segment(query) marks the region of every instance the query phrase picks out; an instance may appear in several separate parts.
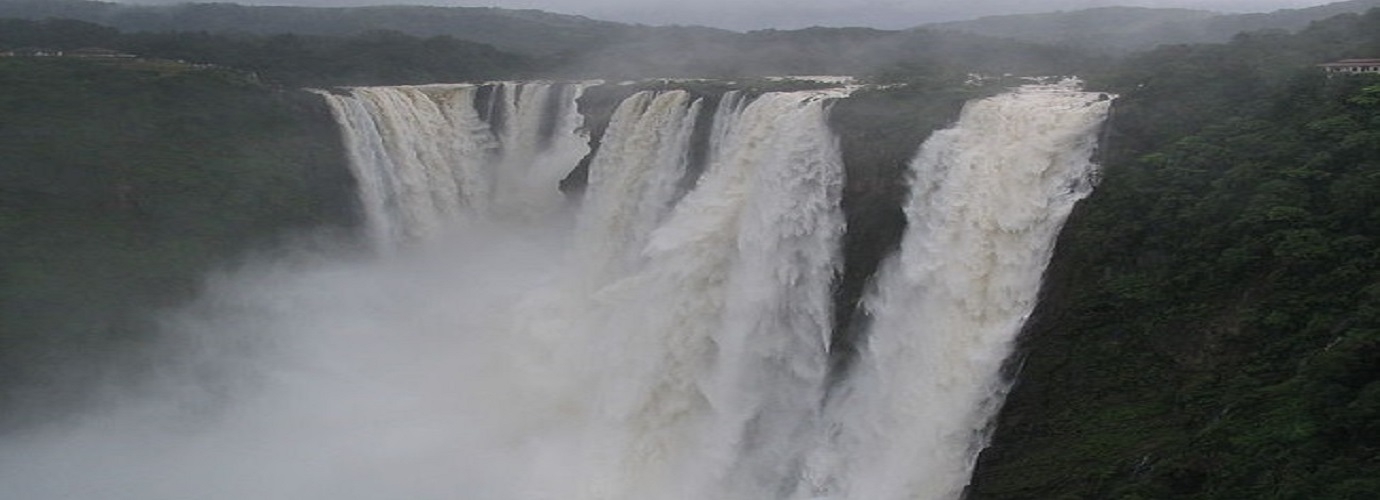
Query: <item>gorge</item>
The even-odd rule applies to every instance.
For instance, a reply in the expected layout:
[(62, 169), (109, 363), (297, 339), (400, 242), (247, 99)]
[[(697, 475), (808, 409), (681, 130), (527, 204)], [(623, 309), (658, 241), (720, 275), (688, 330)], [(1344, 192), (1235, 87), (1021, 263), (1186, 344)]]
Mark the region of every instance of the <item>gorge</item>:
[(348, 256), (286, 258), (262, 262), (213, 283), (203, 299), (163, 320), (181, 361), (140, 392), (94, 414), (32, 433), (0, 450), (0, 493), (17, 498), (101, 497), (106, 498), (451, 498), (461, 491), (466, 498), (806, 499), (953, 499), (961, 494), (1006, 388), (1001, 368), (1037, 298), (1040, 279), (1062, 222), (1096, 178), (1091, 158), (1111, 100), (1069, 82), (1026, 86), (969, 103), (953, 127), (930, 136), (911, 161), (907, 228), (897, 253), (883, 261), (861, 301), (845, 362), (839, 362), (835, 288), (843, 270), (845, 164), (828, 113), (854, 89), (846, 87), (771, 92), (626, 89), (601, 130), (587, 123), (578, 99), (599, 84), (534, 82), (339, 89), (322, 93), (341, 128), (372, 251)]

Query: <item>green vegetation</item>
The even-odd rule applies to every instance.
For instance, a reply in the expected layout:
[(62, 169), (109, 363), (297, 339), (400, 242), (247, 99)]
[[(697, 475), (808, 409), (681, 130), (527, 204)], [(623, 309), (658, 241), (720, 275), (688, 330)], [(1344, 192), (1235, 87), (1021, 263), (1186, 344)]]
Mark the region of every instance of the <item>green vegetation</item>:
[(1380, 169), (1380, 77), (1326, 77), (1310, 64), (1345, 55), (1380, 53), (1380, 9), (1363, 16), (1345, 16), (1316, 25), (1299, 35), (1249, 35), (1222, 46), (1166, 47), (1132, 59), (1102, 82), (1123, 95), (1110, 128), (1104, 182), (1068, 223), (1048, 277), (1046, 297), (1029, 327), (1019, 381), (1003, 414), (992, 447), (983, 457), (970, 498), (1201, 498), (1205, 499), (1284, 498), (1363, 499), (1380, 495), (1380, 404)]
[[(352, 223), (352, 183), (345, 171), (334, 125), (320, 100), (306, 93), (270, 90), (247, 79), (239, 72), (212, 69), (167, 71), (156, 65), (111, 65), (78, 60), (5, 58), (0, 63), (0, 171), (0, 307), (0, 378), (11, 388), (19, 382), (56, 383), (59, 376), (74, 375), (73, 367), (93, 364), (93, 354), (137, 342), (150, 334), (149, 313), (190, 298), (211, 266), (225, 265), (248, 250), (265, 247), (294, 232)], [(67, 397), (52, 384), (42, 396), (55, 401)]]

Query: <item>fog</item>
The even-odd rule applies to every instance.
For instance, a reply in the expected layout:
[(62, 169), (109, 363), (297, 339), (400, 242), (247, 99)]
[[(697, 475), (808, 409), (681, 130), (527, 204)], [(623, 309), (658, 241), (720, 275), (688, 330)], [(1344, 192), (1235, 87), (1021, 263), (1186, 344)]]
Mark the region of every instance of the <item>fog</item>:
[[(863, 26), (890, 29), (908, 28), (927, 23), (966, 19), (990, 15), (1030, 13), (1112, 6), (1131, 6), (1189, 8), (1234, 12), (1261, 12), (1326, 4), (1324, 0), (975, 0), (964, 2), (944, 0), (760, 0), (752, 2), (733, 0), (704, 0), (693, 2), (663, 0), (238, 0), (242, 4), (320, 6), (353, 6), (386, 4), (427, 5), (537, 9), (614, 21), (657, 25), (670, 24), (693, 24), (741, 30), (771, 28), (791, 29), (812, 26)], [(185, 3), (184, 0), (122, 0), (126, 3), (158, 4)]]
[[(524, 484), (517, 478), (543, 463), (525, 443), (543, 438), (530, 429), (560, 429), (553, 388), (569, 380), (531, 374), (553, 364), (549, 361), (517, 360), (515, 356), (540, 357), (549, 353), (524, 344), (512, 310), (558, 266), (563, 231), (531, 228), (471, 229), (464, 238), (383, 258), (331, 256), (316, 252), (260, 262), (214, 278), (208, 291), (190, 307), (166, 314), (162, 323), (167, 342), (139, 379), (111, 381), (100, 406), (79, 416), (4, 437), (0, 444), (0, 498), (37, 500), (63, 498), (140, 499), (434, 499), (463, 497), (470, 499), (533, 497), (530, 493), (502, 489)], [(560, 446), (545, 438), (544, 450)]]

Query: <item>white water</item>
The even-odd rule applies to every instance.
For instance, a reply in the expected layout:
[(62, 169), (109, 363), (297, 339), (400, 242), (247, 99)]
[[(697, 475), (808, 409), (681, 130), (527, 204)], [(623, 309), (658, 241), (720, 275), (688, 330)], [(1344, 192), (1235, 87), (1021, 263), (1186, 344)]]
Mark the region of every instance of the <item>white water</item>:
[(1075, 203), (1091, 192), (1094, 167), (1089, 161), (1111, 101), (1064, 84), (1035, 86), (968, 104), (955, 127), (932, 135), (912, 163), (912, 196), (905, 209), (909, 224), (899, 255), (882, 268), (876, 290), (863, 300), (874, 321), (856, 371), (844, 383), (828, 412), (840, 431), (824, 461), (837, 469), (831, 476), (836, 497), (861, 500), (892, 499), (951, 499), (960, 496), (1007, 388), (999, 373), (1019, 330), (1035, 306), (1041, 278), (1060, 228)]
[(182, 363), (160, 368), (167, 375), (87, 416), (4, 441), (0, 451), (0, 498), (203, 499), (466, 499), (755, 500), (777, 498), (956, 499), (1004, 387), (996, 372), (1033, 300), (1057, 230), (1072, 203), (1090, 189), (1088, 158), (1107, 104), (1087, 94), (1045, 86), (970, 104), (956, 128), (933, 136), (914, 163), (916, 190), (902, 252), (884, 271), (867, 305), (876, 322), (861, 360), (828, 404), (824, 403), (833, 287), (844, 220), (839, 207), (843, 173), (836, 138), (827, 128), (828, 106), (842, 91), (725, 95), (714, 109), (706, 167), (686, 193), (695, 121), (711, 119), (707, 103), (681, 91), (639, 93), (620, 105), (594, 159), (583, 203), (571, 209), (555, 185), (588, 151), (575, 104), (581, 85), (500, 84), (498, 93), (467, 85), (357, 89), (327, 97), (345, 133), (370, 234), (384, 253), (377, 257), (285, 259), (252, 267), (218, 280), (197, 306), (170, 316), (166, 329), (187, 340), (170, 347)]
[[(406, 241), (431, 239), (460, 225), (499, 218), (538, 218), (549, 215), (565, 204), (557, 184), (588, 151), (588, 138), (579, 131), (583, 121), (575, 105), (583, 86), (577, 85), (499, 83), (493, 86), (498, 97), (488, 102), (487, 114), (505, 117), (497, 126), (482, 119), (475, 105), (480, 86), (468, 85), (354, 88), (345, 96), (322, 92), (338, 122), (351, 133), (344, 134), (344, 142), (360, 191), (360, 200), (373, 241), (384, 248)], [(551, 100), (557, 100), (549, 139), (542, 138), (542, 122)]]
[(589, 173), (589, 184), (580, 214), (578, 235), (581, 252), (579, 264), (587, 270), (591, 286), (601, 285), (634, 269), (645, 260), (640, 254), (653, 230), (668, 214), (679, 183), (686, 174), (689, 160), (691, 135), (702, 104), (683, 91), (656, 93), (644, 90), (626, 99), (616, 109)]
[[(605, 418), (598, 421), (610, 454), (592, 462), (612, 464), (617, 472), (606, 488), (588, 498), (758, 498), (780, 496), (781, 488), (791, 486), (798, 472), (790, 458), (804, 452), (825, 374), (826, 344), (831, 315), (829, 293), (843, 221), (838, 205), (843, 170), (837, 147), (827, 128), (822, 94), (767, 94), (724, 120), (736, 121), (736, 133), (723, 145), (697, 185), (652, 233), (641, 254), (645, 264), (598, 292), (587, 307), (597, 315), (591, 345), (611, 367), (595, 385)], [(585, 477), (600, 478), (604, 473), (596, 470)]]

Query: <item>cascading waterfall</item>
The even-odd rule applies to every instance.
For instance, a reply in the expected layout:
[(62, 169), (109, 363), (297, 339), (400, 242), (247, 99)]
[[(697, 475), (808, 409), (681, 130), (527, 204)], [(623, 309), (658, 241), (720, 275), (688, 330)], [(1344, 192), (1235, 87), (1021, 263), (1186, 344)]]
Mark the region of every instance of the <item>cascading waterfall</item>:
[(802, 496), (859, 499), (945, 499), (959, 496), (1004, 390), (999, 369), (1033, 304), (1056, 235), (1073, 204), (1091, 191), (1091, 154), (1109, 101), (1064, 84), (1036, 86), (969, 104), (957, 125), (930, 138), (913, 162), (913, 197), (906, 209), (910, 224), (899, 255), (883, 268), (865, 306), (874, 319), (863, 353), (827, 408), (822, 408), (831, 310), (829, 300), (842, 224), (838, 206), (842, 167), (822, 102), (843, 94), (787, 93), (748, 99), (736, 92), (723, 96), (713, 117), (708, 171), (678, 204), (676, 189), (686, 175), (691, 136), (704, 103), (684, 91), (638, 92), (619, 104), (591, 170), (576, 236), (589, 301), (574, 308), (590, 312), (584, 327), (598, 332), (588, 339), (615, 369), (594, 382), (601, 398), (607, 456), (590, 459), (622, 474), (590, 498), (782, 498)]
[(1052, 253), (1056, 236), (1075, 203), (1091, 192), (1094, 167), (1090, 160), (1110, 103), (1108, 96), (1077, 91), (1074, 83), (1034, 86), (968, 104), (955, 127), (933, 134), (911, 164), (912, 196), (905, 209), (909, 223), (899, 254), (880, 270), (875, 291), (863, 300), (874, 320), (854, 373), (847, 377), (827, 413), (839, 430), (825, 462), (833, 466), (830, 497), (863, 500), (894, 499), (953, 499), (961, 494), (1007, 388), (999, 373), (1017, 334), (1035, 306), (1042, 273)]
[[(735, 134), (722, 144), (695, 188), (681, 200), (641, 247), (642, 266), (597, 292), (589, 309), (599, 312), (602, 338), (592, 341), (613, 366), (600, 388), (609, 404), (604, 409), (621, 478), (614, 483), (622, 486), (591, 498), (771, 498), (788, 494), (799, 474), (790, 456), (800, 456), (814, 428), (813, 416), (825, 376), (827, 339), (831, 316), (830, 293), (843, 221), (839, 205), (843, 170), (837, 146), (827, 127), (827, 102), (839, 92), (764, 94), (742, 109), (729, 106), (716, 119), (722, 124), (735, 122)], [(639, 176), (636, 172), (616, 171), (605, 181), (621, 183), (619, 176)]]
[[(366, 259), (271, 263), (262, 271), (223, 279), (195, 309), (168, 319), (204, 355), (187, 357), (189, 371), (252, 372), (206, 399), (152, 398), (0, 446), (0, 497), (150, 499), (204, 498), (566, 500), (944, 500), (958, 498), (1005, 389), (999, 369), (1032, 306), (1055, 236), (1074, 202), (1091, 190), (1089, 158), (1110, 102), (1067, 85), (1033, 86), (968, 104), (956, 126), (931, 136), (913, 161), (908, 227), (899, 254), (882, 266), (863, 305), (874, 320), (848, 373), (828, 373), (834, 285), (841, 263), (843, 161), (828, 119), (830, 106), (850, 93), (845, 89), (708, 96), (683, 90), (636, 91), (619, 103), (594, 151), (577, 101), (592, 84), (534, 83), (354, 88), (322, 92), (341, 128), (370, 238), (381, 252)], [(588, 184), (580, 200), (568, 200), (558, 184), (581, 160), (589, 160)], [(245, 345), (273, 354), (248, 357)]]
[[(841, 90), (771, 93), (752, 99), (734, 91), (721, 96), (713, 113), (705, 112), (705, 99), (674, 90), (637, 92), (619, 103), (590, 165), (588, 184), (575, 222), (570, 266), (578, 270), (528, 299), (517, 314), (527, 318), (560, 316), (558, 328), (539, 320), (523, 320), (510, 334), (558, 345), (566, 362), (558, 376), (579, 380), (580, 401), (570, 410), (583, 436), (571, 451), (584, 485), (563, 493), (570, 498), (761, 498), (787, 496), (795, 489), (803, 455), (818, 431), (817, 415), (826, 373), (832, 284), (843, 225), (840, 203), (843, 169), (837, 142), (827, 125), (828, 104), (848, 93)], [(573, 122), (562, 113), (541, 113), (558, 91), (525, 91), (503, 83), (482, 95), (472, 86), (351, 89), (348, 96), (328, 94), (361, 176), (361, 198), (367, 206), (374, 191), (398, 192), (396, 202), (379, 204), (368, 222), (396, 225), (439, 219), (451, 213), (435, 210), (437, 194), (460, 196), (458, 219), (511, 216), (503, 208), (539, 205), (566, 172), (541, 167), (542, 181), (503, 191), (501, 179), (530, 178), (533, 135), (545, 119)], [(712, 120), (703, 173), (690, 171), (692, 138), (699, 120)], [(456, 183), (433, 192), (395, 181), (399, 168)], [(422, 239), (428, 232), (375, 230), (375, 234)], [(452, 130), (425, 130), (427, 123), (448, 125)], [(579, 157), (565, 156), (567, 170)]]
[(690, 154), (691, 135), (702, 103), (683, 91), (657, 92), (643, 91), (625, 99), (615, 110), (604, 140), (590, 168), (589, 185), (580, 215), (578, 235), (582, 252), (580, 263), (589, 273), (596, 284), (630, 271), (641, 258), (641, 251), (652, 231), (668, 213), (678, 184), (686, 172)]
[(495, 133), (500, 145), (500, 153), (492, 163), (498, 195), (492, 200), (499, 205), (498, 213), (534, 217), (544, 216), (564, 205), (564, 199), (556, 195), (558, 184), (569, 172), (572, 165), (589, 152), (588, 139), (581, 131), (583, 120), (577, 109), (576, 102), (584, 88), (584, 84), (503, 83), (500, 88), (504, 89), (503, 99), (495, 101), (502, 106), (505, 118)]
[(588, 153), (587, 138), (579, 131), (583, 121), (575, 105), (583, 84), (501, 83), (490, 86), (452, 85), (352, 88), (344, 95), (322, 92), (344, 132), (344, 144), (360, 189), (360, 200), (373, 242), (385, 246), (436, 236), (450, 226), (496, 216), (521, 217), (548, 214), (564, 204), (557, 185), (572, 166)]

